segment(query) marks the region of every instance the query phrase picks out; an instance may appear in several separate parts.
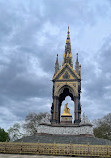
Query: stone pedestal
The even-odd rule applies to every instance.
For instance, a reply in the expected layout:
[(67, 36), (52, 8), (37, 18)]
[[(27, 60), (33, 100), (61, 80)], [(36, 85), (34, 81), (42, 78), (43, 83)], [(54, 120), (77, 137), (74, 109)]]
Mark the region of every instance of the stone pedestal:
[(91, 124), (84, 124), (80, 125), (70, 124), (60, 124), (56, 125), (46, 124), (39, 124), (37, 131), (37, 133), (46, 134), (50, 134), (55, 135), (53, 134), (60, 135), (82, 135), (93, 136), (93, 128)]
[(72, 124), (72, 116), (68, 116), (70, 115), (66, 116), (62, 115), (61, 118), (61, 124)]

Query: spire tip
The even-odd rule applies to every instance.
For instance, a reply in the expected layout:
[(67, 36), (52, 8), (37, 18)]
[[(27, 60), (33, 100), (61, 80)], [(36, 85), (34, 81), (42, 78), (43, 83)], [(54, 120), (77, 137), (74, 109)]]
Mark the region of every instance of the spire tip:
[(68, 26), (68, 33), (69, 31), (69, 24)]

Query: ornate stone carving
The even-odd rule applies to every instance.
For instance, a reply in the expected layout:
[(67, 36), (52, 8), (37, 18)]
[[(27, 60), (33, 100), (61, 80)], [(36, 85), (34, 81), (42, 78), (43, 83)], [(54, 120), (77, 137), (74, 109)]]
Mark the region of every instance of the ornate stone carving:
[(67, 71), (66, 71), (64, 75), (63, 76), (64, 79), (69, 79), (70, 77), (70, 76)]

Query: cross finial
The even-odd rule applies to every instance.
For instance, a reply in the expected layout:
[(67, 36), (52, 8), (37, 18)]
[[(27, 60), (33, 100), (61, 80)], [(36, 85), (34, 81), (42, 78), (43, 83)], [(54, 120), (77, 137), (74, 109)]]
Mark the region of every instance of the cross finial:
[(77, 52), (76, 56), (77, 54), (76, 63), (78, 63), (78, 53)]
[(69, 25), (68, 27), (68, 33), (69, 31)]

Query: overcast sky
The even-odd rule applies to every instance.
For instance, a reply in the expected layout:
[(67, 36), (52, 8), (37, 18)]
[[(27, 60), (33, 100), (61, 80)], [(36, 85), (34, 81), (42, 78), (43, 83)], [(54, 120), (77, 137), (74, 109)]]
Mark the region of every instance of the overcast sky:
[[(73, 58), (75, 64), (76, 56), (77, 51), (79, 55), (79, 62), (82, 67), (82, 92), (81, 96), (82, 112), (85, 112), (90, 120), (100, 118), (111, 112), (111, 0), (0, 0), (0, 127), (7, 129), (17, 121), (21, 121), (24, 120), (26, 115), (31, 112), (50, 112), (50, 108), (52, 103), (52, 84), (51, 80), (54, 73), (54, 66), (57, 53), (59, 54), (59, 64), (62, 64), (68, 24), (70, 28), (71, 42)], [(71, 109), (71, 113), (73, 113), (73, 105), (68, 96), (63, 103), (62, 110), (66, 101), (69, 101), (69, 106)]]

